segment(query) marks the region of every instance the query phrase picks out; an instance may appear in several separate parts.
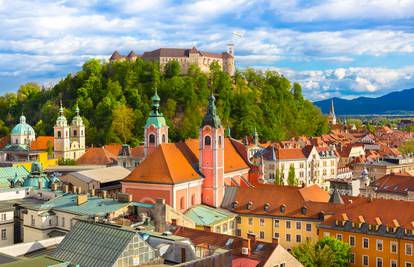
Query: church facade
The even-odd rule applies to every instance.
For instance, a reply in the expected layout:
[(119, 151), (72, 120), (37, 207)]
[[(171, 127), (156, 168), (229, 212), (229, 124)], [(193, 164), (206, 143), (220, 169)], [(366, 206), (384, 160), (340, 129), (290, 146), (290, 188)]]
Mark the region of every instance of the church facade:
[(157, 94), (152, 99), (153, 103), (152, 110), (145, 128), (145, 158), (140, 165), (133, 170), (130, 175), (122, 180), (122, 191), (133, 196), (134, 201), (153, 203), (159, 198), (164, 198), (168, 204), (177, 210), (183, 212), (196, 205), (203, 204), (213, 207), (220, 207), (224, 194), (225, 185), (234, 185), (247, 184), (248, 176), (250, 168), (248, 164), (238, 152), (230, 139), (225, 137), (224, 130), (216, 109), (214, 96), (210, 95), (208, 109), (200, 126), (198, 139), (189, 139), (183, 142), (175, 143), (168, 143), (168, 130), (159, 108), (159, 98)]

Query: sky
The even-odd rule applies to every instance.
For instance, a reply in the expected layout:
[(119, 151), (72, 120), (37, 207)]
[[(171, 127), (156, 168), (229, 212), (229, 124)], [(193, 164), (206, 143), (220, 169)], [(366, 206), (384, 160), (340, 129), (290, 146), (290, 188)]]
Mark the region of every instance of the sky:
[(115, 49), (126, 55), (131, 49), (139, 54), (162, 47), (196, 48), (214, 52), (226, 51), (228, 42), (234, 43), (236, 66), (240, 69), (251, 67), (263, 70), (274, 70), (301, 84), (305, 97), (313, 101), (334, 97), (353, 98), (360, 96), (378, 96), (390, 92), (414, 87), (414, 0), (256, 0), (197, 0), (177, 1), (155, 0), (135, 1), (113, 0), (21, 1), (0, 0), (0, 94), (16, 91), (21, 84), (32, 81), (51, 86), (70, 73), (76, 73), (85, 61), (91, 58), (108, 59)]

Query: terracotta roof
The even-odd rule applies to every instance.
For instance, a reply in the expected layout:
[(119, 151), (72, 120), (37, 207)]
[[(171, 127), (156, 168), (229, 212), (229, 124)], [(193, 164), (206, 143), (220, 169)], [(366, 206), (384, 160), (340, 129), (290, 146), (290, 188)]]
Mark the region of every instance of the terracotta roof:
[(113, 155), (117, 156), (119, 153), (122, 147), (122, 145), (120, 144), (107, 144), (109, 145), (105, 145), (101, 148), (103, 148)]
[(278, 150), (277, 148), (276, 155), (277, 159), (286, 159), (284, 160), (293, 159), (302, 159), (306, 158), (306, 157), (301, 148), (286, 148), (288, 149), (283, 148), (279, 148)]
[(401, 194), (407, 195), (409, 191), (414, 191), (414, 176), (412, 176), (408, 173), (404, 172), (405, 173), (394, 173), (386, 175), (370, 184), (370, 188), (371, 186), (377, 192), (381, 192)]
[(38, 136), (30, 145), (31, 149), (36, 150), (47, 150), (48, 148), (48, 141), (53, 148), (54, 142), (54, 137), (52, 136)]
[(200, 174), (198, 174), (191, 164), (181, 151), (179, 145), (173, 143), (169, 144), (162, 144), (155, 149), (144, 161), (133, 170), (131, 174), (122, 181), (129, 182), (153, 183), (168, 184), (177, 184), (191, 181), (201, 179)]
[(6, 145), (10, 143), (10, 136), (5, 136), (1, 138), (0, 139), (0, 149), (3, 149)]
[[(328, 203), (329, 195), (327, 192), (315, 185), (303, 188), (290, 186), (264, 185), (258, 185), (253, 188), (238, 188), (233, 201), (238, 204), (235, 208), (231, 207), (226, 207), (233, 212), (241, 214), (255, 214), (262, 215), (264, 214), (278, 216), (313, 218), (318, 218), (321, 211), (330, 211), (336, 207), (336, 204), (332, 203)], [(267, 212), (265, 209), (265, 203), (269, 205)], [(303, 207), (306, 207), (306, 212), (301, 211)], [(280, 208), (283, 206), (285, 207), (285, 212)], [(248, 206), (249, 202), (251, 206), (249, 210)]]
[(353, 222), (359, 222), (361, 215), (365, 222), (372, 225), (376, 225), (376, 218), (379, 218), (383, 225), (395, 227), (394, 220), (397, 220), (400, 226), (407, 229), (414, 229), (414, 212), (408, 212), (414, 210), (414, 202), (388, 199), (379, 199), (375, 198), (373, 199), (358, 197), (342, 196), (344, 200), (345, 204), (338, 209), (336, 214), (328, 219), (322, 224), (331, 225), (337, 220), (342, 221), (343, 217), (342, 214), (345, 213), (349, 220)]
[[(240, 237), (222, 234), (201, 230), (178, 226), (173, 235), (176, 235), (188, 238), (196, 245), (208, 244), (214, 246), (230, 250), (232, 254), (233, 258), (242, 258), (255, 260), (259, 262), (259, 265), (253, 265), (256, 266), (263, 266), (267, 261), (271, 255), (278, 245), (276, 244), (257, 241), (251, 243), (251, 256), (246, 256), (241, 253), (241, 249), (243, 245), (243, 238)], [(232, 242), (229, 241), (231, 238)]]
[(88, 148), (86, 151), (76, 162), (77, 165), (111, 165), (116, 164), (117, 160), (117, 156), (114, 155), (107, 150), (102, 147), (91, 147), (93, 148)]
[(144, 158), (144, 146), (139, 146), (131, 148), (131, 154), (132, 158), (142, 158), (140, 159)]

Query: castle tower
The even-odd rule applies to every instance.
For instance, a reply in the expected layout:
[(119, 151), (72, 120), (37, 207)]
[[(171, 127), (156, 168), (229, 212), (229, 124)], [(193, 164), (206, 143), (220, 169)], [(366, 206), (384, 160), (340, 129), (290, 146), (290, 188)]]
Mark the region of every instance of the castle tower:
[(163, 115), (159, 110), (160, 102), (160, 98), (157, 93), (157, 90), (155, 90), (155, 94), (152, 98), (152, 109), (149, 117), (146, 122), (144, 133), (144, 152), (146, 157), (160, 144), (164, 143), (168, 143), (168, 127), (166, 123), (165, 119)]
[(60, 104), (59, 115), (56, 121), (54, 128), (54, 152), (55, 158), (62, 159), (67, 159), (71, 157), (67, 151), (70, 149), (70, 128), (67, 124), (67, 120), (65, 116), (64, 115), (64, 110), (61, 102)]
[(207, 112), (203, 119), (200, 129), (199, 140), (199, 164), (200, 172), (204, 175), (204, 179), (202, 187), (202, 203), (215, 207), (220, 207), (224, 194), (224, 130), (222, 126), (221, 121), (217, 113), (215, 103), (215, 99), (212, 94), (209, 98), (209, 103)]
[(71, 153), (70, 158), (76, 160), (85, 153), (85, 127), (83, 123), (83, 121), (80, 115), (79, 114), (79, 108), (77, 104), (76, 103), (76, 107), (75, 111), (76, 113), (75, 117), (73, 117), (70, 129), (70, 147)]
[(328, 117), (329, 121), (329, 123), (332, 127), (332, 125), (336, 125), (337, 124), (336, 117), (334, 109), (333, 97), (331, 100), (330, 112)]

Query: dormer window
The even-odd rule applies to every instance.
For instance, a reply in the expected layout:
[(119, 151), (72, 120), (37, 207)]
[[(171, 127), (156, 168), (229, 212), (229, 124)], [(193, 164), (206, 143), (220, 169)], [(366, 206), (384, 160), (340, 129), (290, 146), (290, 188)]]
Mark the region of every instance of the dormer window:
[(305, 215), (307, 212), (307, 207), (305, 206), (301, 208), (301, 214)]
[(249, 201), (246, 206), (247, 206), (247, 209), (250, 210), (251, 210), (252, 206), (252, 202), (250, 201)]
[(232, 204), (232, 208), (234, 209), (237, 208), (238, 204), (238, 201), (234, 201)]
[(285, 213), (286, 211), (286, 205), (284, 204), (283, 203), (280, 207), (280, 211), (281, 213)]
[(269, 210), (270, 204), (269, 203), (265, 203), (264, 207), (264, 211), (268, 212), (267, 211)]

